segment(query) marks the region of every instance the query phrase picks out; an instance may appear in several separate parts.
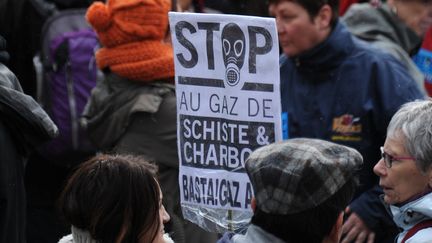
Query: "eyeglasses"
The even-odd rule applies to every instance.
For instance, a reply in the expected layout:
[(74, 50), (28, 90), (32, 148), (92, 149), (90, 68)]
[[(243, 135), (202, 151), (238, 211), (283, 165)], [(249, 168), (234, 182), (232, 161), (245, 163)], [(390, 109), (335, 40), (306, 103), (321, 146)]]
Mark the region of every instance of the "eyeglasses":
[(381, 155), (381, 156), (385, 163), (385, 165), (387, 168), (391, 168), (392, 166), (393, 161), (408, 160), (415, 160), (415, 158), (411, 157), (396, 157), (392, 156), (385, 152), (383, 147), (380, 147)]

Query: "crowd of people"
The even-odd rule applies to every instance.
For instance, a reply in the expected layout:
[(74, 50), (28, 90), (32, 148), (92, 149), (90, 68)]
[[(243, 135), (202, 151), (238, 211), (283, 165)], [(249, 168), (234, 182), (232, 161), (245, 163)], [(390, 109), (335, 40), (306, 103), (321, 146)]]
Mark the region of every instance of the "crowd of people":
[[(31, 34), (14, 33), (13, 28), (25, 26), (32, 29), (32, 37), (39, 36), (40, 26), (22, 24), (29, 2), (12, 0), (0, 4), (0, 36), (0, 61), (0, 242), (75, 242), (153, 242), (235, 243), (250, 242), (338, 242), (345, 243), (432, 242), (432, 103), (425, 85), (425, 75), (413, 60), (432, 25), (432, 0), (396, 0), (365, 2), (345, 6), (342, 18), (338, 0), (201, 1), (137, 0), (76, 1), (76, 5), (64, 4), (69, 1), (47, 1), (62, 8), (75, 7), (87, 8), (85, 17), (101, 44), (95, 55), (96, 63), (103, 75), (92, 92), (82, 117), (88, 135), (98, 153), (72, 168), (58, 168), (45, 162), (36, 149), (57, 135), (59, 131), (47, 112), (34, 100), (34, 77), (28, 65), (40, 43), (36, 42), (26, 46), (21, 37)], [(251, 201), (253, 215), (245, 234), (208, 232), (183, 218), (178, 183), (179, 164), (178, 159), (174, 58), (169, 29), (168, 11), (182, 11), (270, 16), (275, 19), (280, 47), (280, 86), (282, 112), (287, 118), (282, 125), (289, 127), (289, 139), (264, 146), (254, 151), (245, 161), (245, 169), (253, 187), (255, 197)], [(35, 206), (47, 190), (50, 195), (48, 214)]]

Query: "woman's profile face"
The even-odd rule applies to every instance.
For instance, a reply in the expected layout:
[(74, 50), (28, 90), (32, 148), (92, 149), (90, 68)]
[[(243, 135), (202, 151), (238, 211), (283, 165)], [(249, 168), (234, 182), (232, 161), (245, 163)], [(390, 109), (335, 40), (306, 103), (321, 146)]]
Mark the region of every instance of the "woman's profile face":
[(428, 29), (432, 24), (432, 4), (428, 3), (424, 3), (421, 1), (412, 1), (396, 0), (391, 1), (396, 9), (396, 13), (399, 18), (408, 26), (421, 37), (424, 36)]
[[(157, 227), (157, 231), (155, 237), (151, 243), (169, 243), (170, 241), (164, 239), (164, 233), (165, 235), (164, 227), (164, 223), (165, 223), (169, 222), (170, 218), (169, 214), (168, 214), (163, 205), (162, 202), (163, 197), (162, 192), (159, 187), (160, 192), (159, 205), (159, 210), (158, 215), (160, 224), (159, 225), (154, 225), (154, 227)], [(141, 238), (140, 243), (147, 243), (152, 239), (148, 239), (153, 236), (146, 234)], [(155, 219), (155, 224), (156, 224), (156, 220)]]
[(398, 158), (409, 158), (413, 155), (408, 154), (404, 146), (404, 140), (403, 136), (397, 136), (394, 138), (387, 138), (385, 142), (383, 151), (388, 155), (385, 156), (394, 158), (389, 169), (386, 165), (382, 157), (375, 166), (373, 170), (380, 178), (379, 184), (382, 188), (384, 193), (384, 201), (389, 204), (403, 203), (414, 197), (423, 193), (428, 190), (431, 172), (426, 173), (422, 173), (418, 167), (417, 167), (414, 159), (395, 159)]
[(156, 238), (155, 239), (153, 242), (154, 243), (164, 243), (166, 242), (164, 238), (165, 231), (164, 230), (164, 223), (165, 223), (169, 222), (170, 218), (169, 214), (168, 214), (163, 205), (162, 202), (163, 197), (162, 196), (162, 192), (160, 192), (159, 210), (159, 218), (160, 223)]
[(327, 34), (326, 30), (330, 31), (330, 27), (326, 28), (320, 27), (320, 23), (317, 16), (311, 19), (311, 17), (305, 8), (293, 1), (282, 1), (279, 3), (269, 5), (269, 14), (275, 18), (277, 27), (280, 45), (284, 53), (289, 57), (296, 56), (314, 47), (324, 40)]

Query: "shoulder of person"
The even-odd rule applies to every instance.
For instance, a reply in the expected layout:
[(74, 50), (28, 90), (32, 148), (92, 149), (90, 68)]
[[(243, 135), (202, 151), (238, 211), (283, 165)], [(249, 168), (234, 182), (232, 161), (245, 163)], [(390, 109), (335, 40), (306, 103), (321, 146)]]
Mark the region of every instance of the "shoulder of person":
[(232, 238), (234, 234), (235, 233), (227, 232), (223, 234), (222, 238), (221, 238), (216, 242), (219, 243), (232, 243), (233, 241), (232, 242)]
[(368, 58), (378, 62), (379, 64), (381, 60), (397, 60), (388, 52), (390, 51), (383, 51), (379, 43), (378, 45), (377, 43), (372, 44), (355, 36), (356, 35), (352, 35), (353, 41), (356, 48), (353, 50), (352, 55), (356, 55), (361, 54)]
[(407, 239), (405, 243), (430, 243), (432, 239), (432, 227), (427, 228), (423, 229), (422, 229), (416, 232), (413, 236), (408, 239)]
[(362, 60), (366, 61), (377, 68), (377, 70), (386, 71), (386, 72), (380, 74), (386, 74), (393, 73), (397, 74), (402, 73), (404, 78), (407, 76), (411, 77), (409, 74), (407, 69), (401, 61), (397, 58), (396, 54), (392, 54), (392, 51), (386, 50), (385, 52), (381, 47), (381, 49), (376, 46), (355, 37), (353, 37), (356, 44), (357, 48), (352, 54), (352, 56), (355, 56), (357, 60)]
[(1, 63), (0, 64), (0, 85), (3, 86), (16, 90), (22, 90), (18, 80), (14, 73), (5, 65)]
[(59, 243), (71, 243), (75, 242), (73, 240), (72, 234), (65, 236), (61, 238), (58, 242)]

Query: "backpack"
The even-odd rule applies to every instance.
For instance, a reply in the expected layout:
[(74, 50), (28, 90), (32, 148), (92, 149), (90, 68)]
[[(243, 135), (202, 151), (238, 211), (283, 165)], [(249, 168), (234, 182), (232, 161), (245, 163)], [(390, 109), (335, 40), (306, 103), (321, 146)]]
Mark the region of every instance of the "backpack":
[(432, 220), (425, 220), (415, 225), (410, 229), (408, 231), (404, 238), (402, 239), (401, 243), (405, 243), (408, 239), (415, 235), (420, 230), (432, 227)]
[(94, 54), (99, 46), (97, 36), (86, 21), (85, 17), (86, 9), (68, 9), (59, 11), (49, 4), (52, 15), (43, 23), (41, 35), (41, 47), (39, 53), (35, 56), (33, 61), (36, 72), (37, 80), (36, 92), (38, 101), (59, 128), (59, 136), (39, 149), (39, 153), (50, 162), (67, 167), (80, 163), (85, 159), (95, 153), (95, 149), (90, 142), (80, 121), (83, 110), (90, 96), (92, 89), (101, 73), (97, 68)]

